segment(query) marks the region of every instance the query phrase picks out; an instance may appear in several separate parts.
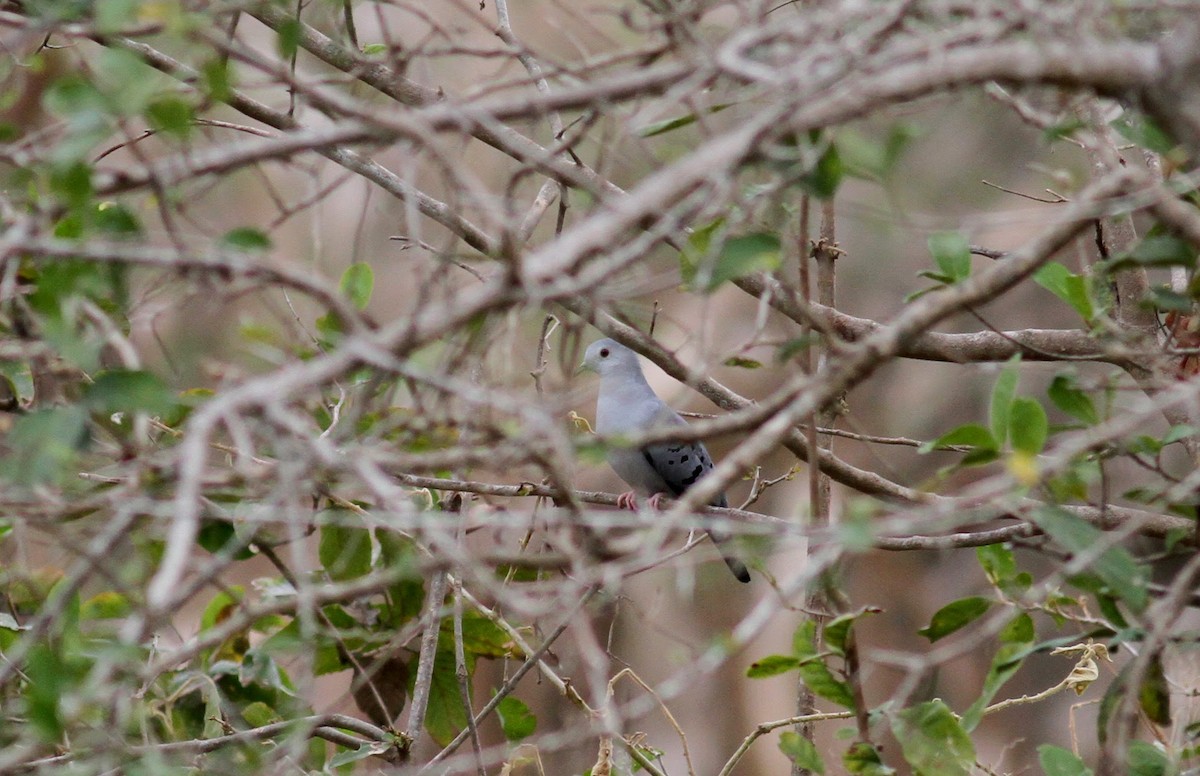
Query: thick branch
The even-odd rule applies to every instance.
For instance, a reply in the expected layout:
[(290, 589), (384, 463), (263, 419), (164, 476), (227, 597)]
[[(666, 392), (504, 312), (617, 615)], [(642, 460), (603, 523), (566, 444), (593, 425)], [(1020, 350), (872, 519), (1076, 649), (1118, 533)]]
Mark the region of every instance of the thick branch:
[[(1113, 350), (1106, 350), (1091, 333), (1081, 329), (1026, 329), (1006, 332), (984, 331), (963, 333), (924, 332), (905, 342), (897, 355), (901, 357), (955, 363), (1002, 362), (1019, 353), (1029, 361), (1091, 360), (1124, 365), (1128, 356)], [(820, 330), (829, 332), (849, 343), (859, 342), (884, 328), (883, 324), (864, 318), (860, 318), (814, 302), (805, 304), (794, 298), (773, 278), (760, 272), (735, 280), (739, 288), (760, 299), (766, 293), (772, 307), (797, 323), (812, 325)]]

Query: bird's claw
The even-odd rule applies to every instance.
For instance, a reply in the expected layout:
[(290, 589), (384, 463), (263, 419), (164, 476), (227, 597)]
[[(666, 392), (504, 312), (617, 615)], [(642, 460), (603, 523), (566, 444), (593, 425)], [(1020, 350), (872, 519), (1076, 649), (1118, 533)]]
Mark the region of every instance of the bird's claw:
[(618, 495), (616, 503), (618, 508), (633, 511), (637, 511), (636, 493), (634, 491), (630, 491)]
[(664, 495), (663, 493), (655, 493), (648, 500), (648, 504), (650, 508), (657, 511), (661, 509), (660, 502)]

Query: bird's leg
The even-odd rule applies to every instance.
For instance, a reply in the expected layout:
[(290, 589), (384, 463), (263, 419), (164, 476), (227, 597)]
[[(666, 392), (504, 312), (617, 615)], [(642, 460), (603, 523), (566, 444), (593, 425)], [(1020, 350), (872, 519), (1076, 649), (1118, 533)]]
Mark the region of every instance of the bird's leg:
[(660, 492), (652, 495), (648, 500), (649, 507), (653, 510), (660, 510), (660, 501), (666, 495)]
[(632, 511), (637, 511), (636, 493), (633, 490), (619, 494), (617, 498), (617, 504), (618, 508), (625, 509)]

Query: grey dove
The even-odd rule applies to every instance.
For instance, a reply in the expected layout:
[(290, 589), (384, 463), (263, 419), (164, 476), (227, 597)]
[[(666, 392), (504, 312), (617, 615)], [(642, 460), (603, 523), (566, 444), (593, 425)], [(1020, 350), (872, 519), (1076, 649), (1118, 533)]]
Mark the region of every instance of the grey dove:
[[(585, 352), (583, 367), (600, 374), (600, 385), (597, 404), (596, 429), (601, 434), (635, 434), (653, 428), (687, 425), (686, 421), (659, 398), (646, 381), (636, 353), (611, 339), (601, 339), (591, 344)], [(639, 448), (616, 448), (608, 450), (606, 457), (611, 467), (633, 490), (620, 496), (617, 503), (621, 508), (636, 509), (635, 493), (648, 496), (650, 505), (656, 508), (662, 495), (678, 497), (713, 468), (712, 460), (701, 441), (656, 443)], [(727, 566), (740, 582), (750, 582), (747, 566), (730, 552), (728, 535), (710, 530), (709, 535), (717, 545)], [(727, 507), (726, 496), (722, 493), (709, 502), (712, 506)]]

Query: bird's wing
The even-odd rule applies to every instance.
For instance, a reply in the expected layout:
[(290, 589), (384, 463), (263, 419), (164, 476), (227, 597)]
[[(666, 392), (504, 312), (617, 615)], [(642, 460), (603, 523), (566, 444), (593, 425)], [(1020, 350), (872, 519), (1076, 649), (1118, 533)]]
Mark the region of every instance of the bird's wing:
[[(713, 469), (713, 462), (704, 445), (698, 441), (693, 442), (669, 442), (651, 445), (640, 450), (645, 459), (671, 490), (671, 495), (680, 496), (700, 478)], [(670, 410), (670, 416), (662, 420), (672, 425), (688, 425), (679, 415)], [(720, 494), (710, 502), (715, 506), (726, 506), (725, 494)]]

